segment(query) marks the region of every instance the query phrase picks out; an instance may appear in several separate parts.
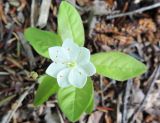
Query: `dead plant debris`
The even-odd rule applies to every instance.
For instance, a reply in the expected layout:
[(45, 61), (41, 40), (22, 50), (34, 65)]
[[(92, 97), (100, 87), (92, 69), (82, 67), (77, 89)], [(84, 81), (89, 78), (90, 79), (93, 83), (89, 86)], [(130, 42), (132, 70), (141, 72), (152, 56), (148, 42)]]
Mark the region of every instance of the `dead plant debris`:
[[(93, 76), (93, 78), (95, 89), (95, 106), (94, 110), (90, 115), (86, 115), (80, 119), (79, 123), (156, 123), (160, 123), (160, 8), (151, 8), (143, 12), (126, 16), (121, 16), (107, 20), (108, 16), (120, 14), (126, 12), (130, 12), (155, 4), (159, 4), (160, 0), (104, 0), (100, 1), (96, 0), (67, 0), (70, 2), (75, 3), (75, 6), (81, 14), (85, 26), (86, 34), (86, 41), (85, 46), (89, 48), (94, 53), (103, 51), (118, 50), (129, 54), (143, 62), (148, 66), (148, 71), (140, 77), (135, 78), (126, 82), (119, 82), (97, 75)], [(38, 108), (33, 106), (34, 93), (37, 87), (36, 80), (37, 74), (41, 75), (45, 72), (45, 68), (48, 66), (49, 62), (48, 60), (38, 55), (26, 41), (23, 34), (24, 30), (28, 27), (33, 26), (55, 32), (57, 29), (57, 12), (60, 0), (49, 1), (47, 5), (48, 10), (44, 12), (44, 6), (41, 6), (45, 0), (40, 1), (32, 0), (34, 1), (20, 0), (0, 0), (0, 122), (5, 123), (13, 122), (16, 123), (69, 123), (60, 110), (54, 96), (51, 97), (48, 102)]]

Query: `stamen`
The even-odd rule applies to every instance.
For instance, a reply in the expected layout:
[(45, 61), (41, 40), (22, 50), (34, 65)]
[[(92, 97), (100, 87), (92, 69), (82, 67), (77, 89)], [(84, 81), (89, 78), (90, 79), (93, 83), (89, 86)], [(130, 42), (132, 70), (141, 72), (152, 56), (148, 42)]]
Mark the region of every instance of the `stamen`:
[(70, 61), (72, 62), (68, 62), (67, 65), (69, 68), (73, 68), (78, 64), (74, 61)]

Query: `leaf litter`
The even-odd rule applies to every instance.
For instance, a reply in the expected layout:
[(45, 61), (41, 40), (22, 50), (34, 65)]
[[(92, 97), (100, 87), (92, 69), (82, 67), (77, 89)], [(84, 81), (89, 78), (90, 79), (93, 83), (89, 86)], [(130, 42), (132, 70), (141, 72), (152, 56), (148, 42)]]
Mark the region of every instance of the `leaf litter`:
[[(160, 8), (151, 8), (150, 10), (126, 16), (111, 19), (107, 19), (108, 16), (134, 11), (154, 4), (159, 4), (160, 0), (137, 0), (133, 1), (127, 0), (104, 0), (100, 1), (96, 0), (67, 0), (74, 4), (81, 14), (86, 32), (86, 41), (85, 46), (89, 48), (94, 53), (102, 51), (118, 50), (127, 53), (145, 63), (149, 70), (143, 75), (123, 83), (112, 80), (102, 76), (97, 75), (93, 76), (95, 91), (95, 106), (94, 110), (90, 115), (86, 115), (80, 119), (79, 123), (115, 123), (113, 122), (122, 123), (139, 123), (143, 122), (148, 123), (160, 123), (160, 69)], [(52, 1), (47, 7), (48, 11), (39, 10), (38, 8), (43, 9), (41, 1), (12, 0), (14, 1), (6, 0), (7, 1), (2, 0), (0, 3), (0, 82), (0, 121), (7, 123), (12, 122), (21, 123), (25, 122), (32, 123), (53, 122), (70, 123), (64, 116), (57, 105), (57, 101), (53, 95), (44, 105), (37, 108), (33, 106), (34, 93), (37, 87), (35, 79), (32, 74), (35, 70), (39, 75), (43, 74), (49, 63), (49, 61), (38, 55), (28, 43), (24, 39), (23, 33), (26, 28), (30, 26), (36, 26), (43, 29), (55, 32), (57, 29), (57, 12), (60, 0)], [(42, 19), (42, 12), (44, 12), (45, 20)]]

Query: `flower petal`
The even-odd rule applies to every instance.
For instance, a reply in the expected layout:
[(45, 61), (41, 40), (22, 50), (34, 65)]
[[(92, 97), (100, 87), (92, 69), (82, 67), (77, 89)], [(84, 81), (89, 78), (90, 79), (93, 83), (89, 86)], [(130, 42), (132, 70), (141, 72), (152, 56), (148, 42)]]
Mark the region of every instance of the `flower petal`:
[(66, 68), (68, 69), (65, 69), (59, 72), (57, 76), (57, 81), (60, 87), (63, 88), (67, 87), (71, 85), (68, 80), (68, 76), (70, 72), (70, 69)]
[(53, 62), (55, 63), (51, 63), (48, 68), (47, 67), (46, 73), (51, 76), (57, 78), (57, 75), (61, 70), (66, 68), (66, 65), (64, 64)]
[(90, 58), (90, 52), (87, 48), (81, 47), (79, 53), (77, 60), (77, 63), (81, 64), (85, 64), (89, 62)]
[(62, 47), (66, 49), (67, 50), (71, 60), (75, 60), (78, 56), (79, 50), (79, 46), (70, 39), (66, 39), (63, 43)]
[(86, 74), (81, 68), (77, 67), (77, 68), (72, 69), (69, 75), (69, 82), (74, 86), (78, 88), (83, 88), (86, 83), (87, 79), (87, 75)]
[(85, 72), (88, 76), (91, 76), (96, 73), (96, 69), (94, 65), (90, 62), (89, 62), (86, 64), (81, 65), (81, 67)]
[(55, 46), (50, 48), (49, 49), (49, 55), (51, 59), (55, 62), (64, 62), (68, 60), (69, 58), (68, 54), (67, 54), (65, 49), (61, 47), (57, 46)]

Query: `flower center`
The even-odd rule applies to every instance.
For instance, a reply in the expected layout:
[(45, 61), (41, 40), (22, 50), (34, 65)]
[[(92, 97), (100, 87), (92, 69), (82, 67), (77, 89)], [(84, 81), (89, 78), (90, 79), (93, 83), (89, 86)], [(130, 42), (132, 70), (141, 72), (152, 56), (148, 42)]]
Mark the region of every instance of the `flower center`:
[(70, 61), (72, 62), (68, 62), (67, 65), (69, 68), (73, 68), (78, 64), (74, 61)]

